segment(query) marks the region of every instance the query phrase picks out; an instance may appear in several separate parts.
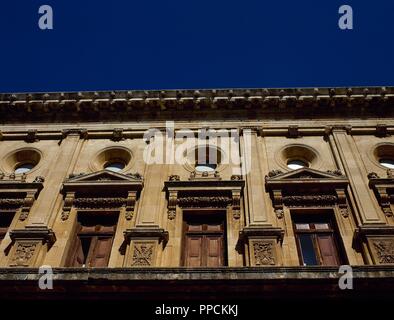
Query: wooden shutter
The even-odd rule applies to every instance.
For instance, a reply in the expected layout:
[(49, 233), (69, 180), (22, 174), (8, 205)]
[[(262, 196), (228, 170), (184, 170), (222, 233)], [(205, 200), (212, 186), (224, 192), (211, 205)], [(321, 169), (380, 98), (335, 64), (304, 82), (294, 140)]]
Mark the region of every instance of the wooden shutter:
[(77, 236), (76, 236), (70, 248), (68, 261), (67, 266), (74, 267), (82, 267), (85, 260), (81, 239)]
[(186, 238), (185, 259), (185, 265), (191, 267), (198, 267), (202, 266), (202, 247), (203, 241), (202, 243), (203, 237), (201, 236), (187, 236)]
[(222, 248), (223, 236), (219, 235), (220, 236), (209, 236), (209, 235), (205, 237), (205, 246), (206, 250), (205, 254), (206, 258), (206, 266), (209, 267), (213, 267), (222, 266), (223, 264), (223, 250)]
[(317, 239), (319, 247), (321, 259), (321, 264), (323, 265), (330, 266), (334, 266), (339, 265), (337, 250), (335, 245), (334, 240), (332, 235), (319, 234), (318, 236), (317, 234)]
[(93, 240), (92, 242), (89, 255), (89, 266), (92, 267), (104, 267), (108, 266), (108, 263), (112, 247), (112, 243), (113, 239), (112, 237), (97, 237), (94, 242)]

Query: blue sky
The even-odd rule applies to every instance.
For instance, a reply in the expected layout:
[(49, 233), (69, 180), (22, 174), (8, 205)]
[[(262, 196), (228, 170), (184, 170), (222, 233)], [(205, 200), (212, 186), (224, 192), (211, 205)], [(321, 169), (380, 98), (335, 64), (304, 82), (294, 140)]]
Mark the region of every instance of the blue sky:
[[(361, 1), (329, 0), (268, 1), (258, 0), (165, 0), (120, 1), (74, 0), (53, 1), (41, 0), (1, 0), (0, 20), (1, 47), (0, 56), (0, 92), (151, 89), (214, 88), (243, 87), (289, 87), (394, 85), (394, 0)], [(338, 8), (344, 4), (352, 5), (354, 12), (354, 31), (343, 31), (338, 28)], [(44, 4), (50, 4), (54, 11), (54, 30), (41, 31), (38, 27), (38, 7)]]

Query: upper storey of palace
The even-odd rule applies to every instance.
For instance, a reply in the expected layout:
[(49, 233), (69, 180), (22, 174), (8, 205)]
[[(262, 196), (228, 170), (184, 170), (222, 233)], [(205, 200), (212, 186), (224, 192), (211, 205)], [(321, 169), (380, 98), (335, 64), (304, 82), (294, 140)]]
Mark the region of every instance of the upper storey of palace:
[[(295, 123), (306, 128), (320, 127), (324, 125), (350, 123), (355, 129), (359, 124), (363, 127), (368, 126), (366, 119), (374, 126), (386, 119), (394, 118), (394, 87), (355, 87), (351, 88), (297, 88), (275, 89), (212, 89), (190, 90), (128, 91), (114, 91), (47, 93), (16, 93), (0, 94), (0, 123), (4, 128), (16, 128), (30, 123), (34, 124), (34, 128), (44, 128), (51, 124), (69, 125), (74, 128), (76, 124), (84, 124), (84, 129), (99, 124), (102, 129), (104, 124), (111, 128), (120, 123), (134, 125), (133, 128), (160, 127), (164, 122), (173, 120), (180, 126), (187, 124), (187, 128), (199, 127), (205, 122), (209, 122), (212, 127), (239, 127), (239, 121), (247, 122), (248, 125), (281, 124), (287, 126)], [(383, 124), (391, 125), (389, 121)]]

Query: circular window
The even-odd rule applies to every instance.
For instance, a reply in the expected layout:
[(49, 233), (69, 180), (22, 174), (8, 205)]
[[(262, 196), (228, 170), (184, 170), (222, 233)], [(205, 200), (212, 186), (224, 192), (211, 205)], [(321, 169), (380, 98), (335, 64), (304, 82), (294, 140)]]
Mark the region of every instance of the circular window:
[(90, 164), (90, 169), (93, 171), (97, 171), (105, 169), (114, 172), (120, 172), (126, 169), (130, 164), (132, 159), (132, 155), (130, 151), (126, 148), (120, 147), (110, 147), (101, 151), (95, 156)]
[(204, 146), (197, 148), (195, 151), (195, 159), (194, 163), (195, 169), (198, 172), (207, 172), (211, 173), (215, 172), (215, 171), (217, 167), (220, 162), (220, 153), (217, 148), (209, 146)]
[(308, 164), (305, 162), (301, 160), (289, 160), (287, 163), (287, 167), (292, 170), (295, 170), (300, 169), (306, 167), (308, 167)]
[(193, 171), (200, 174), (206, 173), (213, 174), (217, 171), (219, 167), (221, 167), (222, 154), (220, 150), (215, 146), (206, 146), (202, 145), (204, 146), (199, 146), (186, 152), (185, 151), (186, 162), (186, 166), (188, 170)]
[(40, 152), (36, 149), (26, 148), (28, 149), (23, 149), (12, 152), (5, 157), (2, 163), (2, 165), (6, 172), (18, 174), (28, 173), (36, 167), (40, 161), (42, 156)]
[(389, 169), (394, 169), (394, 159), (380, 159), (379, 162), (381, 165)]
[(107, 170), (115, 172), (119, 172), (123, 170), (125, 168), (125, 164), (122, 162), (109, 162), (103, 167)]
[(215, 164), (198, 164), (195, 166), (195, 170), (199, 172), (215, 172), (217, 165)]
[(34, 168), (35, 165), (31, 163), (24, 163), (26, 164), (21, 164), (16, 166), (14, 173), (17, 174), (21, 174), (26, 173), (30, 171)]
[(295, 144), (296, 145), (292, 145), (286, 146), (279, 151), (276, 156), (276, 159), (283, 169), (288, 168), (286, 169), (295, 170), (306, 167), (312, 167), (316, 168), (319, 164), (319, 158), (318, 154), (316, 150), (308, 146)]
[(374, 157), (379, 164), (384, 167), (388, 169), (394, 169), (394, 145), (390, 144), (381, 144), (376, 147), (373, 152), (374, 156)]

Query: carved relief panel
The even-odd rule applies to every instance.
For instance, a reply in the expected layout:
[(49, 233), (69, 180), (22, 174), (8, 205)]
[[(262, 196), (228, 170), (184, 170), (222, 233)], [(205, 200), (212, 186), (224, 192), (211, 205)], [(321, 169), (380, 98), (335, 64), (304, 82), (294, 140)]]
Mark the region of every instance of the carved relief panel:
[(15, 245), (13, 254), (10, 262), (10, 266), (15, 267), (28, 267), (33, 265), (34, 263), (34, 259), (38, 250), (38, 248), (41, 244), (40, 241), (18, 241)]
[(276, 245), (275, 241), (267, 239), (268, 240), (260, 239), (249, 239), (249, 247), (251, 251), (250, 256), (251, 254), (251, 265), (256, 266), (272, 266), (277, 264), (276, 249)]
[(384, 238), (386, 237), (378, 237), (374, 238), (372, 237), (368, 239), (368, 240), (373, 259), (375, 264), (394, 264), (394, 237), (388, 238), (390, 237)]

